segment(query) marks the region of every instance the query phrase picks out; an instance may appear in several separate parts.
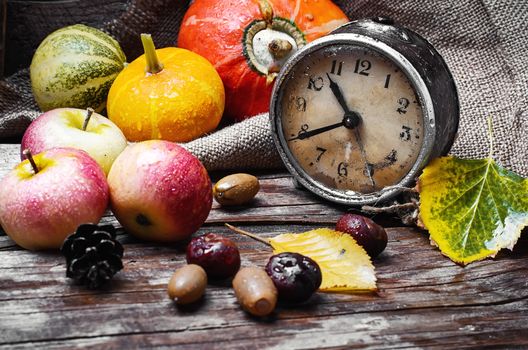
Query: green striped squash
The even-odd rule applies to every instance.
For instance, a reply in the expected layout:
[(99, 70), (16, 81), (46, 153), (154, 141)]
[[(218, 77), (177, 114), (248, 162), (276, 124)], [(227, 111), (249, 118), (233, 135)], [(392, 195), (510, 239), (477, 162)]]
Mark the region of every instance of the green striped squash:
[(109, 90), (115, 78), (124, 67), (126, 58), (118, 42), (110, 36), (100, 30), (80, 24), (76, 24), (58, 30), (52, 33), (43, 40), (34, 54), (30, 68), (30, 74), (33, 93), (38, 106), (44, 111), (62, 107), (85, 108), (91, 107), (100, 112), (104, 108)]

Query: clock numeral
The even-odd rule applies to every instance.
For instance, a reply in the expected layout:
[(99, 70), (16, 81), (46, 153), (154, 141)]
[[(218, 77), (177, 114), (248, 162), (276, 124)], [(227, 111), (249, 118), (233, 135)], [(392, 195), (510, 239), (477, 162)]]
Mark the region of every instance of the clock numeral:
[(400, 98), (398, 101), (399, 106), (396, 111), (400, 114), (405, 114), (407, 113), (407, 109), (410, 103), (410, 101), (406, 98)]
[(384, 158), (386, 166), (394, 164), (397, 160), (397, 151), (394, 149), (392, 149), (390, 153)]
[[(332, 63), (331, 72), (329, 73), (334, 74), (340, 76), (342, 71), (343, 62), (341, 60), (338, 64), (337, 60), (333, 60)], [(337, 72), (336, 70), (337, 67)]]
[(365, 60), (357, 59), (356, 62), (355, 66), (354, 73), (361, 75), (368, 76), (369, 74), (369, 72), (368, 72), (371, 68), (371, 62), (367, 60)]
[(308, 89), (312, 90), (319, 91), (323, 88), (324, 84), (324, 81), (322, 77), (315, 77), (317, 78), (310, 77), (309, 80)]
[(309, 125), (307, 124), (303, 124), (301, 127), (301, 129), (298, 133), (298, 137), (302, 137), (302, 135), (306, 133), (308, 130), (309, 129)]
[(373, 163), (367, 163), (367, 167), (364, 171), (364, 176), (369, 176), (367, 175), (373, 176), (376, 171), (382, 169), (384, 169), (391, 166), (395, 163), (397, 162), (397, 151), (393, 148), (390, 153), (386, 156), (384, 158), (381, 162)]
[(343, 162), (339, 163), (337, 170), (338, 176), (343, 177), (347, 177), (348, 175), (348, 164), (347, 164)]
[(301, 97), (292, 97), (291, 99), (294, 101), (296, 109), (301, 112), (305, 112), (307, 103), (305, 98)]
[(326, 149), (321, 147), (317, 147), (316, 150), (321, 153), (317, 156), (316, 161), (317, 162), (319, 162), (324, 153), (328, 150)]
[(389, 88), (389, 84), (391, 76), (391, 74), (389, 74), (386, 76), (385, 85), (384, 83), (384, 88), (388, 89)]
[(400, 139), (404, 141), (409, 141), (411, 138), (411, 130), (413, 129), (407, 126), (402, 126), (402, 132), (400, 132)]

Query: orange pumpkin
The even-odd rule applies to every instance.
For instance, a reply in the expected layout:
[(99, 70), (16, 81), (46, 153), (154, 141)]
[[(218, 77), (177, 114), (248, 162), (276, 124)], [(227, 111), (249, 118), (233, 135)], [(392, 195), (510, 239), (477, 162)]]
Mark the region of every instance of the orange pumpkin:
[(291, 54), (308, 42), (324, 35), (348, 21), (346, 15), (334, 4), (328, 0), (195, 0), (189, 8), (183, 20), (178, 39), (178, 47), (187, 48), (207, 58), (215, 67), (222, 79), (226, 90), (226, 104), (225, 115), (239, 121), (269, 110), (269, 105), (273, 81), (282, 65)]

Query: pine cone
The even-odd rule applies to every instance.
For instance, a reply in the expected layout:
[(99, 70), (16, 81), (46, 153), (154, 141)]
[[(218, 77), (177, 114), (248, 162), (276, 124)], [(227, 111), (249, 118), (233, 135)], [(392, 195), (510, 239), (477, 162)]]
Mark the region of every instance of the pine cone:
[(121, 259), (123, 255), (123, 248), (120, 242), (115, 239), (116, 235), (115, 228), (111, 225), (100, 226), (91, 224), (83, 224), (78, 227), (75, 233), (66, 238), (61, 248), (61, 252), (66, 258), (67, 265), (66, 276), (74, 279), (76, 283), (83, 284), (92, 289), (97, 288), (113, 277), (113, 275), (123, 268)]

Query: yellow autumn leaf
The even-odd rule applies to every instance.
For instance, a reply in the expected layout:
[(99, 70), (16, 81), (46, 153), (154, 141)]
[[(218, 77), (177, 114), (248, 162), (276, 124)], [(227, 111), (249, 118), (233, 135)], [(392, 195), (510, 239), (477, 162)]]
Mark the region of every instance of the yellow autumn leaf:
[(432, 161), (424, 170), (418, 181), (420, 196), (420, 218), (429, 232), (432, 243), (438, 246), (442, 253), (454, 261), (463, 265), (489, 257), (493, 257), (503, 248), (513, 249), (524, 227), (528, 226), (528, 179), (502, 167), (493, 160), (493, 150), (492, 119), (488, 118), (488, 125), (490, 146), (488, 157), (483, 159), (461, 159), (451, 156), (438, 158)]
[(368, 255), (360, 245), (349, 235), (325, 228), (321, 228), (303, 233), (295, 234), (282, 234), (268, 240), (275, 254), (286, 252), (295, 252), (309, 257), (318, 263), (322, 273), (322, 282), (319, 291), (330, 292), (372, 291), (377, 289), (374, 267)]
[(424, 170), (419, 179), (420, 197), (420, 215), (425, 227), (429, 230), (431, 240), (438, 246), (442, 253), (454, 261), (464, 265), (494, 255), (503, 248), (512, 249), (520, 236), (522, 229), (528, 225), (528, 180), (496, 164), (492, 158), (473, 160), (461, 159), (449, 156), (435, 159)]

